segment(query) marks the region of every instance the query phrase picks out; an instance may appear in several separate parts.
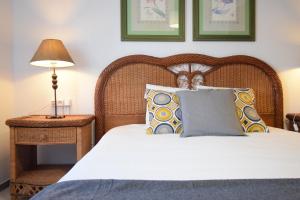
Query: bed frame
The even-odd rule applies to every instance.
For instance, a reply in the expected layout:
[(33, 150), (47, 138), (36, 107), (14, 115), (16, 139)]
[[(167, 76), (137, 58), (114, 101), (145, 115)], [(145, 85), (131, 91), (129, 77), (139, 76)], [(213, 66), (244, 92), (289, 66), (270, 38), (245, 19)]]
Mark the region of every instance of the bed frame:
[(257, 98), (256, 105), (258, 112), (268, 125), (280, 128), (283, 128), (283, 96), (281, 83), (277, 74), (268, 64), (256, 58), (242, 55), (219, 58), (196, 54), (181, 54), (163, 58), (159, 58), (143, 55), (136, 55), (124, 57), (117, 60), (110, 64), (101, 74), (97, 82), (95, 93), (95, 103), (96, 129), (95, 136), (97, 142), (110, 129), (114, 127), (129, 124), (140, 124), (145, 123), (145, 115), (146, 103), (144, 99), (145, 86), (147, 83), (175, 87), (179, 86), (184, 87), (194, 88), (199, 84), (211, 86), (226, 87), (248, 87), (254, 89)]

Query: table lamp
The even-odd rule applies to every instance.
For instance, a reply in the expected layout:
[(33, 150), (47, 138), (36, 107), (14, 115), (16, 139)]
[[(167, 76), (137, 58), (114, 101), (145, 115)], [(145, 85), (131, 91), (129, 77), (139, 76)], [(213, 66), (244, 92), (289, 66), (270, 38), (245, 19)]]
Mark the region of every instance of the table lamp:
[(46, 118), (51, 119), (57, 119), (64, 118), (64, 116), (58, 115), (57, 112), (57, 106), (56, 91), (58, 87), (57, 82), (56, 68), (69, 67), (74, 66), (74, 62), (69, 54), (62, 41), (55, 39), (46, 39), (41, 42), (41, 43), (35, 54), (32, 59), (31, 58), (30, 64), (34, 66), (45, 67), (51, 68), (53, 70), (52, 79), (52, 87), (54, 91), (55, 113), (54, 115), (46, 116)]

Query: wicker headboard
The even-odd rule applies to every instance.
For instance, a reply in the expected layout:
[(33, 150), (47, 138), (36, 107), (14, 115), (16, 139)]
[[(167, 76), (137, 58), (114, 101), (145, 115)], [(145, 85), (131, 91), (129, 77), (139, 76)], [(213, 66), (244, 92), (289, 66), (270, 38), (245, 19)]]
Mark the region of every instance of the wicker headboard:
[(101, 74), (97, 82), (95, 93), (96, 136), (96, 142), (111, 128), (122, 125), (138, 123), (145, 123), (145, 115), (146, 103), (144, 99), (145, 85), (148, 83), (167, 86), (195, 87), (197, 84), (201, 84), (210, 86), (231, 87), (249, 87), (255, 90), (257, 100), (256, 107), (259, 113), (268, 125), (281, 128), (283, 127), (283, 96), (281, 83), (276, 72), (266, 63), (258, 59), (247, 56), (234, 56), (222, 58), (218, 58), (196, 54), (182, 54), (163, 58), (159, 58), (142, 55), (136, 55), (124, 57), (117, 60), (110, 64)]

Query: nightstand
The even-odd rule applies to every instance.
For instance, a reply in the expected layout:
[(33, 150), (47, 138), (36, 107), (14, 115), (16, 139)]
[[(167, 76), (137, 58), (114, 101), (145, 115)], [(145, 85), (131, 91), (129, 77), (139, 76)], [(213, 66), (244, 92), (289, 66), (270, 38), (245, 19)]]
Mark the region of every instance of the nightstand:
[(34, 115), (32, 116), (21, 117), (7, 120), (6, 123), (10, 128), (10, 190), (12, 199), (29, 198), (40, 191), (45, 187), (58, 181), (73, 166), (69, 165), (38, 165), (37, 160), (37, 145), (49, 145), (72, 144), (76, 145), (76, 150), (77, 160), (80, 160), (92, 147), (91, 137), (92, 131), (92, 123), (95, 117), (91, 115), (69, 115), (62, 119), (46, 119), (45, 116)]
[[(300, 132), (300, 113), (290, 113), (286, 115), (286, 117), (288, 120), (288, 129), (291, 131), (296, 131)], [(295, 130), (294, 126), (294, 122), (295, 122), (298, 128), (298, 130)]]

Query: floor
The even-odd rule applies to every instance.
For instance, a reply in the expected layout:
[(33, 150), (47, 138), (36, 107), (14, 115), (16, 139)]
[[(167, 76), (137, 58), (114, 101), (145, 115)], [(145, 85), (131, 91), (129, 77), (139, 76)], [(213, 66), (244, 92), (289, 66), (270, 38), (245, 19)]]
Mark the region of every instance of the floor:
[(10, 198), (9, 191), (8, 187), (7, 189), (5, 189), (1, 191), (0, 192), (0, 200), (9, 200)]

